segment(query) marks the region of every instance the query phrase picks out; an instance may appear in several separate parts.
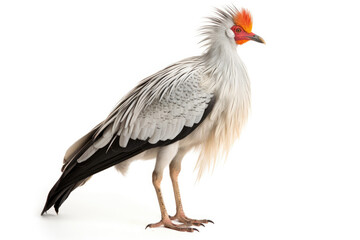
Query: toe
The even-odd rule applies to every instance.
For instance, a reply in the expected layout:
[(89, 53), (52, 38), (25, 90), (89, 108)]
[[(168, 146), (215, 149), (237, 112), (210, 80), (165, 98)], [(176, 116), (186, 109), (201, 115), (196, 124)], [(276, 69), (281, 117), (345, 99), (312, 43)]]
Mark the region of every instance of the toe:
[(148, 224), (145, 229), (150, 228), (163, 227), (171, 229), (178, 231), (185, 232), (192, 232), (196, 231), (199, 232), (199, 230), (195, 228), (189, 227), (192, 225), (182, 224), (175, 224), (169, 219), (163, 219), (157, 223), (152, 224)]

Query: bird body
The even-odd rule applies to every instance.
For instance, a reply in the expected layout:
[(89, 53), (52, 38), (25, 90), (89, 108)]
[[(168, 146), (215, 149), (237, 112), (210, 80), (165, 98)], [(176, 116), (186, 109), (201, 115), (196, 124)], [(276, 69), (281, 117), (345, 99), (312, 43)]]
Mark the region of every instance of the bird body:
[[(125, 173), (130, 163), (137, 159), (150, 159), (157, 158), (153, 175), (153, 182), (158, 198), (163, 219), (157, 224), (148, 225), (152, 227), (163, 226), (182, 231), (191, 231), (195, 229), (187, 227), (183, 228), (172, 224), (168, 218), (163, 202), (160, 189), (160, 185), (164, 168), (170, 165), (170, 175), (173, 181), (174, 192), (177, 203), (177, 220), (189, 221), (194, 225), (210, 222), (209, 220), (195, 220), (187, 219), (183, 213), (177, 181), (177, 176), (180, 171), (182, 158), (189, 150), (198, 147), (200, 151), (197, 166), (200, 177), (204, 170), (214, 164), (217, 158), (227, 153), (230, 147), (239, 136), (242, 127), (246, 121), (250, 107), (250, 84), (246, 69), (236, 51), (237, 45), (252, 40), (263, 42), (261, 38), (251, 33), (251, 17), (246, 10), (239, 11), (235, 8), (229, 8), (225, 11), (217, 10), (217, 18), (210, 18), (210, 25), (204, 27), (202, 31), (205, 36), (204, 42), (207, 49), (202, 55), (185, 59), (173, 64), (141, 81), (136, 87), (125, 96), (104, 121), (70, 147), (64, 157), (63, 174), (50, 192), (42, 214), (54, 205), (56, 211), (76, 187), (85, 183), (92, 175), (114, 165), (120, 172)], [(245, 33), (246, 38), (241, 36), (245, 30), (250, 28), (250, 32)], [(234, 25), (234, 21), (244, 25)]]

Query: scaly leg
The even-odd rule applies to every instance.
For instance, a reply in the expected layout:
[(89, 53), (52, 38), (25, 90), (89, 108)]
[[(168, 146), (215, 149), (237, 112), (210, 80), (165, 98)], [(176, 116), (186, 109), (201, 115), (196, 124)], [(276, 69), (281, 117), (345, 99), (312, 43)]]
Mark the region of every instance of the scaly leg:
[(163, 174), (163, 170), (169, 163), (173, 159), (177, 152), (177, 146), (173, 144), (163, 148), (159, 152), (157, 158), (155, 169), (152, 175), (152, 180), (157, 196), (160, 208), (161, 214), (161, 220), (157, 223), (147, 225), (145, 229), (149, 227), (152, 228), (164, 226), (164, 227), (179, 231), (189, 232), (198, 231), (197, 229), (189, 227), (189, 226), (182, 224), (179, 225), (172, 223), (166, 210), (160, 187), (162, 179)]
[(169, 218), (172, 220), (176, 220), (189, 226), (193, 225), (196, 226), (204, 226), (203, 223), (214, 223), (213, 221), (204, 219), (202, 220), (198, 220), (189, 218), (185, 215), (182, 204), (180, 194), (178, 182), (178, 176), (181, 170), (181, 161), (185, 153), (179, 151), (172, 162), (171, 163), (169, 168), (170, 172), (170, 175), (172, 182), (174, 193), (176, 204), (176, 214), (172, 217)]

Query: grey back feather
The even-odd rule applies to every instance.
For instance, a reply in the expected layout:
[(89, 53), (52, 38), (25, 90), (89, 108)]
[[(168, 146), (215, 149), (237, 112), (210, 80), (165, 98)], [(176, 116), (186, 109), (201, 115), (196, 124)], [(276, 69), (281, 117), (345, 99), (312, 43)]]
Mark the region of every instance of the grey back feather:
[[(125, 149), (130, 139), (137, 140), (146, 140), (152, 144), (162, 141), (174, 139), (181, 131), (185, 127), (191, 127), (200, 121), (206, 108), (212, 97), (212, 94), (206, 91), (202, 86), (204, 68), (200, 57), (193, 57), (178, 62), (141, 81), (116, 107), (102, 124), (95, 135), (96, 141), (84, 153), (77, 161), (82, 162), (86, 160), (91, 156), (99, 149), (104, 147), (109, 144), (118, 144)], [(113, 143), (113, 142), (119, 135), (119, 143)]]

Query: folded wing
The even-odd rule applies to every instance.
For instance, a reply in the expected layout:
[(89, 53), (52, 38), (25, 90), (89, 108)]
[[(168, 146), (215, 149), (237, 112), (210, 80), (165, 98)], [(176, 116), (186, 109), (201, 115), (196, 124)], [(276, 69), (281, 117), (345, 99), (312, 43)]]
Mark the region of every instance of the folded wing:
[(121, 101), (108, 118), (93, 130), (91, 134), (86, 135), (79, 144), (75, 144), (76, 148), (71, 149), (70, 153), (64, 164), (64, 172), (49, 194), (47, 202), (42, 213), (54, 205), (56, 212), (72, 191), (91, 175), (110, 167), (151, 148), (168, 145), (187, 136), (202, 122), (211, 111), (215, 101), (214, 96), (202, 87), (203, 77), (202, 68), (195, 57), (178, 62), (145, 79)]

